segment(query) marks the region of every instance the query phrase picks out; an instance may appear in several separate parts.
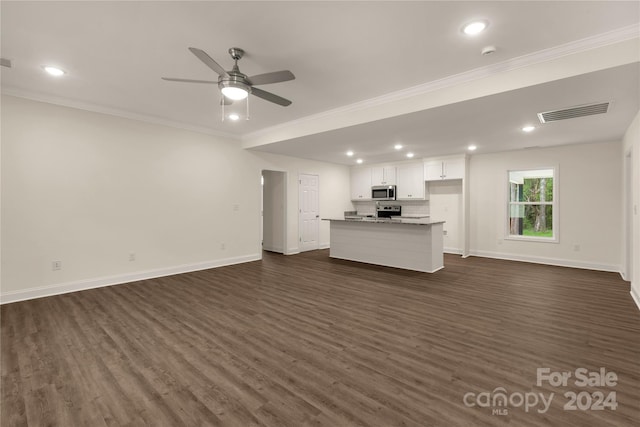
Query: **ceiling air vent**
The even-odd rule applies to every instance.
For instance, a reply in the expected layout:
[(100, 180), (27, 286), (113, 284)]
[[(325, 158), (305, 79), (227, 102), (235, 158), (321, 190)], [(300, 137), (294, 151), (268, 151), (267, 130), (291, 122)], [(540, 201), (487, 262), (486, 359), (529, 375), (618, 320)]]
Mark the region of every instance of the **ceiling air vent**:
[(611, 102), (602, 102), (604, 103), (599, 103), (577, 106), (559, 110), (537, 113), (539, 119), (541, 123), (545, 123), (549, 122), (569, 119), (587, 116), (591, 115), (607, 113)]

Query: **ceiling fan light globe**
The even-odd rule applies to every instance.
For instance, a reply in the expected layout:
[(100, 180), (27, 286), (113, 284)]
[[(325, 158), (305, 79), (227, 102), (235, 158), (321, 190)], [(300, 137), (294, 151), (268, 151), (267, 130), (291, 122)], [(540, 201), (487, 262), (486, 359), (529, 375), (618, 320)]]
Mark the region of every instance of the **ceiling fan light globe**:
[(237, 87), (229, 86), (221, 88), (221, 91), (224, 96), (232, 100), (242, 100), (248, 97), (248, 93), (245, 89)]

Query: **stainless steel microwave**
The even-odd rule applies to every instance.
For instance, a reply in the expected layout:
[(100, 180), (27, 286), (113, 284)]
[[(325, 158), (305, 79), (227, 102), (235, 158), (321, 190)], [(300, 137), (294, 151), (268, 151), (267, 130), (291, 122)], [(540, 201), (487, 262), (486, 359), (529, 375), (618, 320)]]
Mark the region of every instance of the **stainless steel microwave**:
[(390, 185), (386, 186), (372, 186), (372, 200), (396, 200), (396, 185)]

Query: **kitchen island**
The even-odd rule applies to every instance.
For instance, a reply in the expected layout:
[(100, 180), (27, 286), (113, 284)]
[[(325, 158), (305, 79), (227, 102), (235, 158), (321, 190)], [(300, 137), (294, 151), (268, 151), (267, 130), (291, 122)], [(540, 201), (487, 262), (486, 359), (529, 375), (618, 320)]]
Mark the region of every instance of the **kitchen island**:
[(356, 220), (346, 219), (324, 219), (330, 221), (330, 257), (379, 265), (432, 273), (443, 268), (443, 227), (444, 221), (436, 221), (425, 218), (406, 218), (392, 219), (365, 218)]

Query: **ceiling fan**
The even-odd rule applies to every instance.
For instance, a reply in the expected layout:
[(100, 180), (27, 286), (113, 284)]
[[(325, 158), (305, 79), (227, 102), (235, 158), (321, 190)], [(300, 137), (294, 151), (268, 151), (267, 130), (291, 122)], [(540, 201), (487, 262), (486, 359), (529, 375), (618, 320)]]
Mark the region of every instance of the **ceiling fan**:
[(274, 94), (255, 87), (257, 85), (269, 84), (287, 81), (295, 79), (295, 77), (291, 71), (287, 70), (280, 71), (261, 74), (250, 77), (240, 72), (238, 65), (238, 60), (242, 58), (244, 54), (243, 50), (239, 48), (230, 48), (228, 52), (234, 60), (235, 64), (231, 70), (226, 71), (204, 51), (190, 46), (189, 50), (206, 65), (218, 74), (218, 81), (212, 81), (162, 77), (163, 80), (172, 81), (194, 83), (217, 84), (223, 95), (223, 104), (228, 105), (234, 101), (244, 99), (251, 94), (268, 101), (283, 106), (291, 105), (291, 101)]

